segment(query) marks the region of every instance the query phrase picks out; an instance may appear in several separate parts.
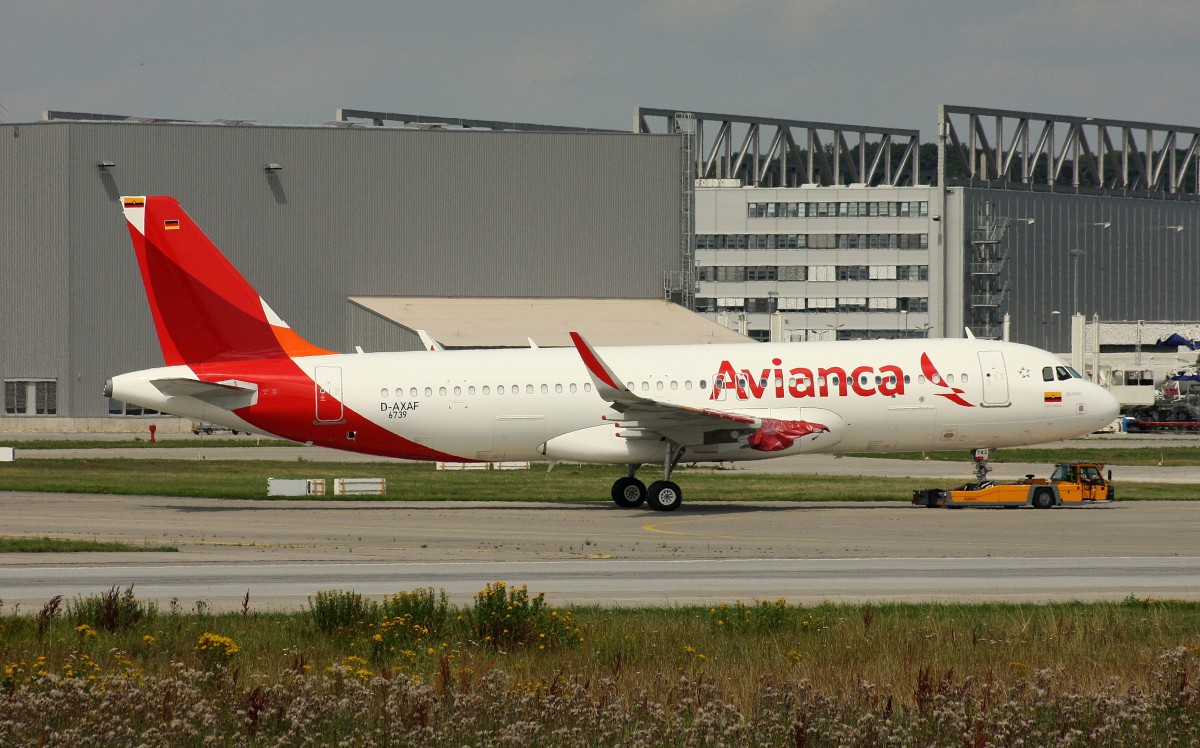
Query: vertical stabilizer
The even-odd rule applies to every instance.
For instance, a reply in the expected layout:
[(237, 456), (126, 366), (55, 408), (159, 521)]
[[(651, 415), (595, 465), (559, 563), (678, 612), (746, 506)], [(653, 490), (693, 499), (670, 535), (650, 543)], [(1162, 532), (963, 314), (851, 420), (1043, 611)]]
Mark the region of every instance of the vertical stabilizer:
[(164, 196), (122, 197), (122, 203), (166, 365), (190, 364), (317, 355), (330, 353), (303, 340), (283, 322), (184, 211), (174, 198)]

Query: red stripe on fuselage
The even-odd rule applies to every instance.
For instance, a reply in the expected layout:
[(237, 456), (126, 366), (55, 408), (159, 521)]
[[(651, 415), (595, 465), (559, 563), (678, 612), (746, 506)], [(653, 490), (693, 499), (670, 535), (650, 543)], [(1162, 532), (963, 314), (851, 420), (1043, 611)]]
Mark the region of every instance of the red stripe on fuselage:
[[(315, 423), (315, 382), (293, 361), (286, 358), (264, 360), (203, 364), (190, 367), (202, 381), (215, 382), (234, 379), (256, 384), (259, 389), (257, 405), (233, 411), (238, 417), (269, 433), (300, 442), (311, 442), (319, 446), (389, 457), (428, 461), (472, 462), (479, 460), (445, 453), (407, 439), (386, 429), (347, 407), (343, 407), (343, 423)], [(354, 440), (347, 439), (347, 432), (355, 432)]]

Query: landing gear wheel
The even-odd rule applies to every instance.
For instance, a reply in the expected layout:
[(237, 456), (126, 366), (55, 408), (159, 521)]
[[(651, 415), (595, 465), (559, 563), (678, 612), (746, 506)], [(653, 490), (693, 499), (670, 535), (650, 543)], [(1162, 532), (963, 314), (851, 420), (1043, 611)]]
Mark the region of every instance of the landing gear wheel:
[(1041, 489), (1036, 492), (1032, 498), (1032, 504), (1034, 508), (1041, 509), (1046, 509), (1051, 508), (1054, 504), (1054, 500), (1052, 492), (1047, 489)]
[(657, 481), (649, 486), (647, 490), (647, 501), (650, 507), (658, 511), (672, 511), (678, 508), (682, 502), (682, 491), (678, 485), (670, 481)]
[(623, 477), (614, 482), (611, 494), (613, 501), (622, 508), (634, 508), (639, 506), (647, 500), (647, 489), (644, 483), (636, 478), (628, 477)]

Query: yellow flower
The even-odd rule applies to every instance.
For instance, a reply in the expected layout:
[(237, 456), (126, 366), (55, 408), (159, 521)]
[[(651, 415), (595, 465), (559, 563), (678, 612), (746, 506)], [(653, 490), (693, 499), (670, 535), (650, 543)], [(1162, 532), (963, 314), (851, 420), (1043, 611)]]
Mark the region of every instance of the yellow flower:
[(147, 644), (154, 644), (156, 641), (155, 637), (151, 635), (145, 635), (142, 640)]

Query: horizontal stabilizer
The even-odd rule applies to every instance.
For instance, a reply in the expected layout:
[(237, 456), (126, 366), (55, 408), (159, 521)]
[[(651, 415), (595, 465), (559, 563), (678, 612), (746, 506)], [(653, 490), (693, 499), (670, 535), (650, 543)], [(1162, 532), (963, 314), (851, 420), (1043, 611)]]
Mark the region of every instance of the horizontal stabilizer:
[(151, 380), (151, 384), (166, 396), (191, 397), (230, 410), (257, 404), (258, 388), (255, 384), (233, 380), (212, 383), (188, 378), (161, 378)]

